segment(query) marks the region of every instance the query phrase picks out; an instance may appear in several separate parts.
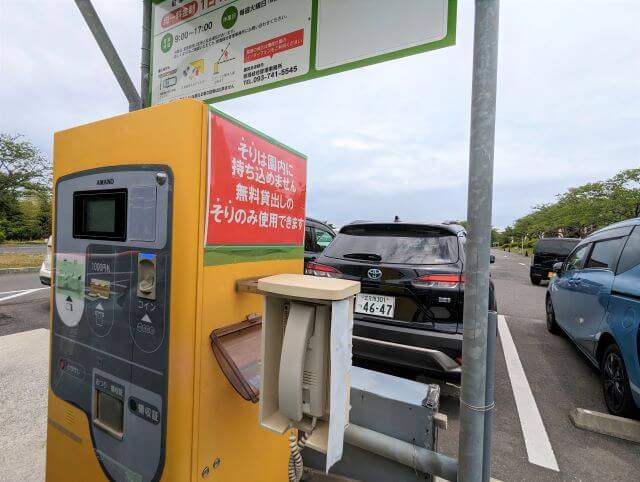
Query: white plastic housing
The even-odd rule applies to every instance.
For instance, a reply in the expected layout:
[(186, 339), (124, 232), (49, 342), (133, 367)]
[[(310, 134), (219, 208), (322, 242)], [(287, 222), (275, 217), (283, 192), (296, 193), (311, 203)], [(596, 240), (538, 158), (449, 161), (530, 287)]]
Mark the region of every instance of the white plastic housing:
[(258, 290), (265, 295), (263, 320), (260, 401), (260, 425), (280, 434), (291, 428), (310, 431), (313, 417), (317, 418), (316, 426), (306, 445), (327, 455), (327, 469), (342, 457), (344, 429), (348, 422), (354, 297), (360, 290), (360, 282), (301, 275), (277, 275), (258, 280)]

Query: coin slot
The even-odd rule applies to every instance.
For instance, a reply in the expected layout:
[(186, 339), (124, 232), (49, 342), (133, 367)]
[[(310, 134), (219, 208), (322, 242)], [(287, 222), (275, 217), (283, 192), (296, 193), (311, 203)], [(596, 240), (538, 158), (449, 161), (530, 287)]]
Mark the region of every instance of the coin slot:
[(138, 253), (138, 274), (137, 295), (138, 297), (152, 300), (156, 300), (156, 256), (148, 253)]

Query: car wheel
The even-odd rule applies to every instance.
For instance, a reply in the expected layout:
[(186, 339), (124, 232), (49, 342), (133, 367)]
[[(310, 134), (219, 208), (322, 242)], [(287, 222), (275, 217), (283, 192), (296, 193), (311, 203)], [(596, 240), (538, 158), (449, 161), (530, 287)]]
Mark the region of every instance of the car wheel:
[(547, 330), (551, 333), (558, 334), (560, 330), (557, 324), (551, 296), (546, 296), (546, 322)]
[(635, 415), (636, 409), (632, 396), (627, 372), (621, 352), (616, 344), (612, 343), (606, 348), (601, 364), (603, 391), (605, 402), (610, 413), (617, 416), (630, 417)]
[(531, 283), (535, 285), (540, 285), (542, 280), (541, 278), (530, 277)]

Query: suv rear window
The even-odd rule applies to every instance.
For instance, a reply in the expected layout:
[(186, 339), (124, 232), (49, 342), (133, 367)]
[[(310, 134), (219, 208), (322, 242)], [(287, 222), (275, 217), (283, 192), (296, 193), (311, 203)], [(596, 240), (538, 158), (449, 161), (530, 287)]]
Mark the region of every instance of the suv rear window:
[(569, 239), (556, 238), (552, 239), (542, 239), (537, 242), (534, 250), (535, 254), (546, 253), (567, 256), (580, 241), (576, 239)]
[(457, 236), (446, 230), (426, 226), (388, 225), (375, 225), (363, 226), (344, 227), (323, 254), (327, 257), (380, 262), (390, 264), (406, 264), (429, 265), (455, 263), (459, 258), (459, 248)]

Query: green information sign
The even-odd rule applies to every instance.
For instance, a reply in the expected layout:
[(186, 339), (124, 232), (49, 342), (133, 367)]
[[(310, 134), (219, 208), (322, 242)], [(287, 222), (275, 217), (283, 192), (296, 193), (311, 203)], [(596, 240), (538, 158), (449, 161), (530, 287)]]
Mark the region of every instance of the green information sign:
[(440, 48), (455, 45), (457, 0), (155, 0), (153, 8), (151, 81), (149, 93), (151, 104), (159, 104), (180, 98), (191, 97), (211, 103)]

